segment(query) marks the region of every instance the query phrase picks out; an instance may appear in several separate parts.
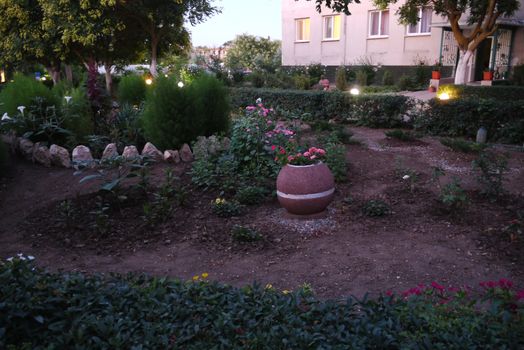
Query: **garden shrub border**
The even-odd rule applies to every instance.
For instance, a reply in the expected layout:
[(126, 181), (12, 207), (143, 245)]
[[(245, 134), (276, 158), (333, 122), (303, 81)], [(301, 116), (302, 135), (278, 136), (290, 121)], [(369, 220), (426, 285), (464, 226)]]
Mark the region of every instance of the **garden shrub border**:
[(178, 280), (137, 275), (85, 275), (78, 273), (50, 273), (34, 267), (31, 260), (35, 258), (20, 255), (5, 263), (0, 262), (0, 347), (21, 349), (72, 348), (128, 348), (132, 349), (157, 348), (207, 349), (214, 348), (276, 349), (385, 348), (391, 349), (432, 347), (449, 349), (470, 348), (518, 348), (524, 346), (524, 304), (524, 290), (518, 292), (510, 281), (504, 279), (482, 283), (483, 293), (477, 293), (469, 289), (450, 289), (433, 282), (430, 286), (419, 285), (397, 296), (390, 292), (376, 298), (365, 297), (361, 300), (350, 297), (343, 301), (315, 299), (310, 287), (305, 285), (296, 291), (278, 291), (270, 285), (262, 286), (257, 284), (236, 288), (206, 280), (209, 274), (203, 273), (186, 282)]
[(524, 86), (518, 86), (512, 85), (508, 86), (504, 85), (482, 86), (466, 85), (460, 85), (444, 84), (439, 86), (437, 95), (444, 92), (448, 93), (453, 98), (470, 98), (491, 99), (495, 99), (501, 101), (507, 101), (524, 100)]

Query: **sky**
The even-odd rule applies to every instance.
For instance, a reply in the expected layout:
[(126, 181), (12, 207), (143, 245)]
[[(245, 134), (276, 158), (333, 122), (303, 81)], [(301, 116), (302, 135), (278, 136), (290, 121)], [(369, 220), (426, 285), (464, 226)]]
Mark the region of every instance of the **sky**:
[(214, 0), (212, 5), (222, 8), (222, 13), (216, 15), (208, 19), (204, 23), (199, 24), (194, 27), (189, 26), (188, 28), (192, 34), (192, 40), (193, 46), (206, 46), (211, 47), (220, 46), (227, 41), (232, 40), (238, 35), (245, 33), (263, 37), (271, 37), (271, 39), (281, 39), (281, 0)]

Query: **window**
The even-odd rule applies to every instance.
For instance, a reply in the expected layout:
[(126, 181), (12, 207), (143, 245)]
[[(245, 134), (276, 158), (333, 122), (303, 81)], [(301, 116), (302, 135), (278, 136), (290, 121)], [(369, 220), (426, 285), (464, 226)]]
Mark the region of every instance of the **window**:
[(419, 19), (416, 24), (410, 25), (407, 27), (407, 31), (408, 35), (430, 34), (431, 30), (431, 26), (432, 10), (430, 7), (423, 7), (419, 9), (418, 17)]
[(325, 40), (339, 40), (340, 38), (341, 20), (341, 16), (339, 15), (334, 15), (332, 16), (325, 16), (323, 19), (324, 23), (323, 38)]
[(383, 10), (381, 11), (374, 11), (370, 12), (370, 16), (369, 35), (371, 37), (383, 37), (389, 35), (389, 10)]
[(310, 39), (310, 19), (308, 18), (305, 18), (301, 19), (297, 19), (295, 20), (296, 26), (296, 41), (300, 42), (309, 41)]

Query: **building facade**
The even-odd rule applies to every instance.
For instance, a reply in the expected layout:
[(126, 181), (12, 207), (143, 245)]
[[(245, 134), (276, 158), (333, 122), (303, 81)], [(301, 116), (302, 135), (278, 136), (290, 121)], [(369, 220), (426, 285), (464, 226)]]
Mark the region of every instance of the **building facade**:
[[(370, 0), (362, 0), (360, 4), (350, 5), (351, 15), (337, 14), (326, 8), (318, 14), (313, 0), (282, 0), (282, 62), (284, 66), (307, 65), (313, 63), (320, 63), (327, 66), (372, 64), (381, 67), (399, 68), (418, 65), (422, 62), (428, 65), (432, 65), (438, 62), (444, 66), (449, 75), (453, 75), (454, 69), (458, 60), (458, 48), (446, 18), (435, 15), (430, 7), (419, 8), (419, 22), (415, 25), (402, 25), (398, 23), (399, 18), (396, 13), (401, 4), (393, 4), (385, 10), (378, 10)], [(524, 3), (517, 14), (511, 18), (503, 18), (499, 20), (499, 30), (480, 45), (469, 69), (469, 81), (479, 80), (484, 68), (494, 69), (496, 78), (506, 78), (511, 67), (518, 64), (524, 64)], [(463, 24), (466, 32), (468, 27)]]

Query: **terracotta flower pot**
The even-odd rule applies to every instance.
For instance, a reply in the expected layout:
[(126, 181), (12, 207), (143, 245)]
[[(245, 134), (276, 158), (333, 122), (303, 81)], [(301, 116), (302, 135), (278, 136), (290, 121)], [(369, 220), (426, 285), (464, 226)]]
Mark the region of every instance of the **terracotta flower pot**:
[(280, 203), (289, 213), (297, 215), (310, 215), (319, 213), (325, 210), (333, 199), (335, 187), (334, 178), (330, 170), (325, 163), (320, 162), (316, 164), (300, 166), (292, 165), (287, 165), (282, 168), (277, 178), (277, 196)]
[(432, 79), (439, 80), (441, 77), (441, 72), (439, 71), (432, 71)]
[(493, 72), (489, 71), (484, 71), (483, 74), (483, 80), (493, 80)]

